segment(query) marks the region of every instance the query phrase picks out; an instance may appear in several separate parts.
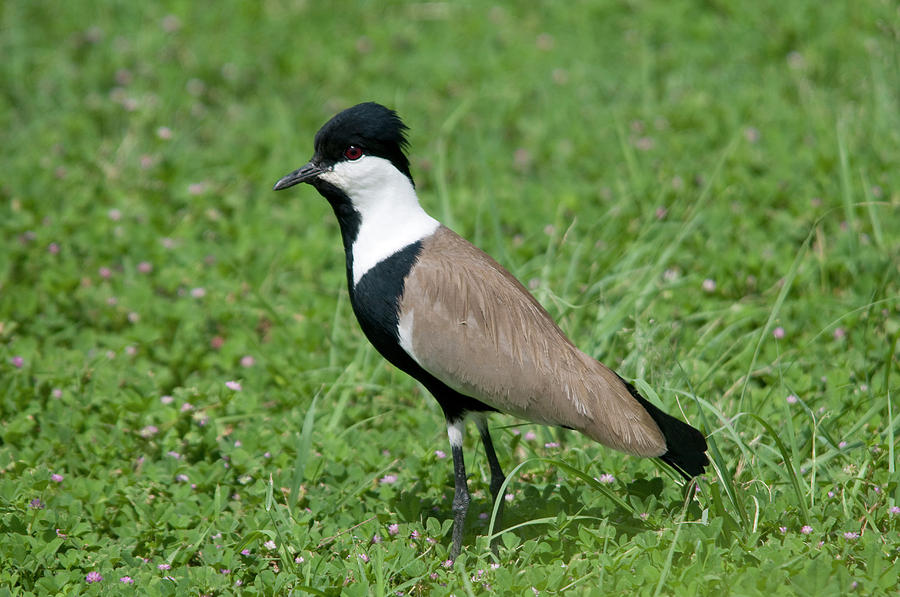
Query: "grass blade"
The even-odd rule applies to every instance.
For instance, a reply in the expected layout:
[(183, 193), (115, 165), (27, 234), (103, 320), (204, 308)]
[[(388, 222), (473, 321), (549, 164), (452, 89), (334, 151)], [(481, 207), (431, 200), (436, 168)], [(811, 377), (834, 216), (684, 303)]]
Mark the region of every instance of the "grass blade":
[(743, 411), (743, 401), (759, 356), (762, 346), (767, 337), (768, 332), (779, 315), (782, 306), (791, 288), (799, 270), (799, 266), (805, 256), (816, 227), (813, 227), (801, 245), (785, 277), (781, 288), (765, 324), (761, 329), (755, 349), (747, 370), (738, 405), (738, 411)]
[(680, 533), (681, 528), (685, 521), (688, 508), (693, 497), (693, 487), (696, 486), (696, 481), (693, 481), (687, 489), (680, 519), (675, 525), (675, 534), (667, 554), (666, 560), (658, 582), (654, 592), (654, 597), (660, 594), (671, 568), (674, 552)]
[(840, 120), (836, 126), (836, 133), (840, 167), (841, 196), (844, 209), (845, 219), (849, 228), (851, 247), (855, 248), (857, 243), (857, 230), (853, 199), (849, 161), (845, 139), (844, 124)]
[(303, 482), (305, 473), (305, 468), (308, 458), (312, 441), (312, 434), (314, 422), (316, 406), (319, 394), (317, 393), (314, 397), (305, 416), (301, 431), (297, 438), (296, 449), (296, 454), (293, 467), (293, 475), (290, 487), (290, 499), (289, 504), (293, 504), (297, 501), (300, 487)]
[(787, 474), (795, 492), (798, 504), (802, 513), (804, 523), (810, 521), (809, 512), (790, 456), (784, 444), (775, 430), (770, 424), (761, 417), (752, 413), (748, 413), (749, 416), (759, 422), (766, 430), (775, 442), (782, 456)]

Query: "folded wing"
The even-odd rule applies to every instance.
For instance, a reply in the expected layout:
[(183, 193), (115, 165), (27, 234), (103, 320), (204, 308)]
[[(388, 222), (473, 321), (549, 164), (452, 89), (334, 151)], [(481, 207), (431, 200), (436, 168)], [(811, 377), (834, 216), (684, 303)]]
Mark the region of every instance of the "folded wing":
[(610, 447), (639, 456), (660, 456), (667, 452), (666, 441), (657, 423), (614, 372), (576, 348), (532, 295), (510, 274), (493, 259), (445, 227), (441, 227), (423, 242), (423, 250), (406, 279), (400, 305), (399, 331), (401, 346), (418, 364), (448, 386), (504, 412), (536, 422), (573, 428)]

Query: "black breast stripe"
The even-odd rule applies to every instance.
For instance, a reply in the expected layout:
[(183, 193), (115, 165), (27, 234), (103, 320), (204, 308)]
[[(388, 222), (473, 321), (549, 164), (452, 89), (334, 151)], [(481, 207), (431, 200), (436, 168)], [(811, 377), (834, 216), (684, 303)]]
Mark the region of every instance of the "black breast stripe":
[(403, 295), (405, 279), (415, 263), (422, 248), (422, 242), (418, 240), (377, 264), (365, 273), (356, 285), (350, 287), (350, 297), (353, 310), (365, 335), (382, 356), (394, 365), (419, 381), (435, 396), (449, 421), (453, 422), (463, 417), (467, 411), (489, 411), (494, 409), (472, 398), (463, 395), (450, 388), (426, 371), (413, 360), (400, 345), (398, 329), (400, 301)]

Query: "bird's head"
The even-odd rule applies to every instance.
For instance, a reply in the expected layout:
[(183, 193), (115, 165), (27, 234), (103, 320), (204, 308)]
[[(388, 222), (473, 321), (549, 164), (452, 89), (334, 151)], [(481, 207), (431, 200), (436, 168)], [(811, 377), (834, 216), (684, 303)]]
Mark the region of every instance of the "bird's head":
[(367, 102), (345, 109), (330, 119), (315, 135), (313, 156), (307, 164), (281, 178), (274, 186), (274, 190), (282, 190), (303, 182), (310, 184), (331, 200), (334, 195), (342, 195), (355, 206), (392, 187), (413, 187), (413, 182), (405, 150), (408, 143), (405, 134), (407, 128), (395, 111), (373, 102)]

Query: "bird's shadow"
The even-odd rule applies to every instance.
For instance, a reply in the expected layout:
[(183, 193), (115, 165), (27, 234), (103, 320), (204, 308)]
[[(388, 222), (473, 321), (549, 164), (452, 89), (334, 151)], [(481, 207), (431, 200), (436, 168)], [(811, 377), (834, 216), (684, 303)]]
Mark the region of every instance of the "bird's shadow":
[[(570, 558), (584, 549), (584, 545), (576, 540), (582, 527), (592, 530), (605, 526), (613, 529), (615, 537), (623, 536), (627, 537), (655, 529), (652, 520), (679, 514), (684, 506), (683, 497), (678, 491), (667, 491), (662, 477), (639, 477), (625, 485), (611, 488), (622, 500), (634, 508), (634, 513), (611, 501), (596, 497), (595, 490), (582, 484), (564, 482), (525, 485), (504, 504), (502, 517), (495, 522), (494, 533), (512, 533), (520, 543), (533, 539), (551, 540), (555, 537), (559, 545), (553, 552), (553, 559), (559, 559), (561, 553)], [(440, 498), (436, 498), (418, 481), (406, 491), (400, 492), (394, 504), (395, 512), (403, 521), (423, 523), (429, 516), (442, 521), (452, 520), (452, 487)], [(471, 549), (477, 537), (487, 535), (494, 504), (488, 490), (470, 482), (472, 497), (467, 518), (464, 544)], [(450, 534), (440, 540), (449, 550)], [(694, 514), (699, 515), (699, 506), (693, 501)]]

